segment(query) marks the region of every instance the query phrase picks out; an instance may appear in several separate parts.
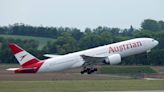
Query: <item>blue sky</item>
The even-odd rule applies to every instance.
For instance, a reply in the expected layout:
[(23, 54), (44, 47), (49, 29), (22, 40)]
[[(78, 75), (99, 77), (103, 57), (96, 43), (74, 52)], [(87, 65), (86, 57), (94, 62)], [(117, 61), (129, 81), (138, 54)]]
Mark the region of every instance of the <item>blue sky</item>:
[(136, 28), (140, 28), (140, 25), (143, 20), (149, 18), (157, 20), (164, 20), (164, 0), (0, 0), (0, 25), (2, 26), (17, 23), (22, 23), (31, 25), (35, 26), (39, 26), (41, 25), (46, 26), (61, 27), (59, 26), (68, 27), (76, 27), (83, 30), (87, 27), (91, 28), (95, 28), (99, 26), (117, 27), (122, 28), (129, 28), (131, 24), (132, 26)]

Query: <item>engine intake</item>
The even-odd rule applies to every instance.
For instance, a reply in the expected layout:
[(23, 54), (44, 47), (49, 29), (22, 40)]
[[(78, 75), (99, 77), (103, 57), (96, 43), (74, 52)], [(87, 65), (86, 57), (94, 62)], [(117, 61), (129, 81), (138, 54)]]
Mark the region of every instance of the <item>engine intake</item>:
[(105, 60), (105, 64), (109, 64), (113, 65), (118, 64), (121, 62), (121, 58), (120, 54), (115, 54), (108, 56)]

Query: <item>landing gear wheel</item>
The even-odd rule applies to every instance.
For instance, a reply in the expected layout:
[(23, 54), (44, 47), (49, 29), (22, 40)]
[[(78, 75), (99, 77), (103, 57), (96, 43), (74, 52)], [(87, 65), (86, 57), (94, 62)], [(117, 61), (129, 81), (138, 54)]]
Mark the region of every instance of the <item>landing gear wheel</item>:
[(90, 74), (94, 73), (96, 70), (97, 72), (97, 68), (95, 68), (88, 70), (87, 73)]
[(96, 68), (94, 68), (94, 71), (98, 71), (98, 69)]
[(93, 71), (88, 71), (87, 74), (91, 74), (92, 72)]
[(86, 72), (82, 71), (79, 73), (83, 74)]
[(81, 74), (88, 73), (86, 74), (91, 74), (96, 71), (97, 71), (97, 68), (88, 68), (84, 69), (82, 72), (81, 70)]

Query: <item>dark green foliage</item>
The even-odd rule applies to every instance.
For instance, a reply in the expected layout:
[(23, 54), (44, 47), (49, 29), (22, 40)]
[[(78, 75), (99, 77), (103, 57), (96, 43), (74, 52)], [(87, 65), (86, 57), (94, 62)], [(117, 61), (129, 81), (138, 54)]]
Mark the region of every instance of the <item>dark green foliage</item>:
[(157, 31), (164, 30), (164, 22), (162, 21), (158, 21), (150, 19), (147, 19), (143, 21), (141, 25), (141, 27), (145, 30), (153, 31)]
[(100, 36), (92, 33), (88, 33), (90, 34), (86, 34), (80, 41), (80, 46), (82, 49), (86, 49), (96, 47), (101, 45), (101, 40)]
[(157, 21), (155, 20), (150, 19), (146, 19), (146, 21), (145, 19), (143, 23), (142, 21), (141, 27), (145, 30), (155, 31), (159, 31), (159, 29), (160, 29)]
[(47, 46), (45, 51), (47, 51), (47, 53), (51, 53), (64, 54), (73, 52), (78, 50), (79, 49), (77, 45), (77, 43), (75, 39), (76, 38), (73, 38), (71, 34), (66, 32), (65, 32), (54, 41), (56, 42), (51, 43), (49, 42)]
[[(0, 26), (0, 34), (4, 36), (0, 38), (0, 62), (3, 63), (14, 63), (18, 62), (16, 61), (8, 48), (8, 43), (12, 42), (16, 43), (26, 50), (35, 55), (40, 59), (44, 59), (43, 54), (49, 53), (52, 54), (65, 54), (87, 49), (108, 44), (117, 42), (134, 38), (143, 37), (150, 37), (158, 40), (159, 41), (159, 45), (149, 53), (148, 54), (146, 53), (130, 56), (122, 59), (122, 63), (120, 64), (127, 65), (136, 65), (140, 64), (145, 65), (164, 65), (164, 61), (163, 63), (164, 57), (164, 22), (162, 21), (158, 21), (150, 19), (147, 19), (143, 21), (141, 25), (142, 29), (136, 29), (131, 25), (128, 29), (124, 29), (105, 27), (100, 26), (94, 29), (86, 28), (84, 32), (76, 28), (52, 27), (45, 27), (41, 26), (37, 27), (32, 26), (23, 24), (21, 23), (17, 23), (13, 25), (5, 26)], [(52, 42), (52, 39), (48, 43), (47, 41), (43, 41), (40, 43), (37, 41), (24, 38), (25, 39), (15, 38), (15, 39), (4, 37), (6, 35), (14, 37), (14, 35), (31, 36), (41, 37), (52, 38), (54, 39)]]

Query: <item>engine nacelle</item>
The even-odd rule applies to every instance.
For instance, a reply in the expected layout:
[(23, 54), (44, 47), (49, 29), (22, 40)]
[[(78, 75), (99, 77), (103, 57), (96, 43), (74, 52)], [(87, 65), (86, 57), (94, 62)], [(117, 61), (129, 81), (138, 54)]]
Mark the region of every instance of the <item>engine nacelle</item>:
[(115, 64), (119, 64), (121, 62), (121, 58), (120, 54), (114, 54), (109, 56), (105, 59), (105, 63), (108, 64), (114, 65)]

